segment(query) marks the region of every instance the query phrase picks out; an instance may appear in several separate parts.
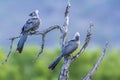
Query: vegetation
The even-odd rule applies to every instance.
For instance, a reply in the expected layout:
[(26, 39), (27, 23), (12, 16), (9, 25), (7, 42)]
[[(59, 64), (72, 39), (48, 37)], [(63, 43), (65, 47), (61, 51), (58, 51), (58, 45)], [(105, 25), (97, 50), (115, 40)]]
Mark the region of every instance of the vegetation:
[[(38, 60), (36, 62), (32, 62), (36, 54), (39, 49), (38, 47), (30, 47), (26, 49), (25, 48), (22, 54), (19, 54), (14, 51), (13, 50), (12, 56), (10, 56), (7, 63), (3, 64), (1, 64), (0, 65), (0, 80), (57, 80), (58, 78), (59, 72), (61, 69), (62, 63), (63, 61), (60, 62), (54, 71), (50, 71), (48, 68), (49, 64), (54, 60), (59, 53), (61, 51), (58, 49), (54, 50), (50, 50), (48, 49), (43, 52), (40, 56)], [(96, 72), (92, 78), (95, 80), (120, 80), (120, 70), (119, 72), (120, 64), (120, 57), (119, 50), (111, 50), (111, 51), (107, 53), (101, 64)], [(101, 50), (96, 49), (94, 50), (86, 50), (75, 62), (71, 64), (69, 76), (70, 78), (70, 80), (76, 80), (81, 79), (86, 76), (86, 75), (94, 65), (96, 62), (101, 52)], [(5, 58), (5, 54), (2, 49), (1, 51), (0, 49), (0, 62), (2, 63), (2, 62)]]

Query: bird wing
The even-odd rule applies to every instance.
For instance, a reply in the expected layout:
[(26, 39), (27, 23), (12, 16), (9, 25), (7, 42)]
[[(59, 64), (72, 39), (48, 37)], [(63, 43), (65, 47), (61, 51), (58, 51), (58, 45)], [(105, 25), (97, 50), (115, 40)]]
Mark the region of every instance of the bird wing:
[(77, 45), (76, 41), (72, 40), (68, 42), (63, 49), (62, 52), (63, 53), (66, 55), (68, 55), (72, 53), (78, 48), (78, 43)]
[(40, 23), (38, 18), (30, 18), (32, 19), (28, 19), (24, 25), (22, 29), (22, 32), (28, 31), (32, 29), (37, 26), (39, 26)]

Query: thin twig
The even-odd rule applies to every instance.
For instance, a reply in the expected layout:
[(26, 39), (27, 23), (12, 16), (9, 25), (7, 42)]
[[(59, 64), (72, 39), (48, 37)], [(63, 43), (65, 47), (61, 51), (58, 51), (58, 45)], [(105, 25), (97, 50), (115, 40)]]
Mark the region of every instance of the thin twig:
[(83, 80), (91, 80), (92, 75), (93, 75), (99, 66), (104, 56), (105, 56), (106, 50), (108, 46), (108, 42), (106, 42), (105, 47), (102, 52), (101, 55), (98, 60), (94, 67), (92, 69)]
[(67, 34), (68, 30), (69, 22), (69, 13), (71, 4), (70, 6), (70, 0), (68, 0), (68, 2), (65, 12), (65, 21), (62, 27), (61, 28), (61, 32), (62, 34), (60, 38), (61, 40), (60, 45), (61, 43), (61, 50), (63, 48), (66, 41)]
[(88, 29), (86, 37), (85, 42), (81, 49), (76, 55), (71, 58), (71, 61), (74, 61), (75, 60), (84, 52), (90, 41), (92, 33), (91, 29), (93, 25), (94, 24), (90, 24), (89, 28)]
[(41, 35), (39, 34), (43, 35), (44, 34), (45, 35), (49, 32), (55, 29), (60, 29), (61, 31), (61, 27), (59, 25), (56, 25), (52, 26), (42, 31), (39, 31), (33, 35)]
[(45, 37), (47, 33), (55, 29), (60, 29), (61, 31), (61, 27), (57, 25), (53, 26), (52, 26), (40, 32), (35, 33), (35, 35), (42, 35), (42, 41), (41, 48), (37, 55), (36, 56), (33, 60), (34, 63), (37, 59), (38, 59), (40, 55), (43, 51), (45, 42)]
[(36, 56), (33, 61), (34, 62), (38, 59), (40, 55), (43, 51), (45, 42), (45, 35), (43, 33), (42, 37), (42, 41), (41, 48), (39, 52)]
[(11, 40), (10, 48), (5, 60), (1, 63), (4, 64), (7, 62), (10, 55), (12, 51), (12, 48), (14, 40), (20, 37), (21, 36), (16, 36), (18, 37), (13, 37), (8, 40)]

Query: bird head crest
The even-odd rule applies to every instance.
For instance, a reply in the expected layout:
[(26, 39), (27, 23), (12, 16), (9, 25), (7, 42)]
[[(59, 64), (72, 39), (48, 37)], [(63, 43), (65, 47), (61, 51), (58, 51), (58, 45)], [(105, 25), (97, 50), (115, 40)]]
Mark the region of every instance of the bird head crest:
[(79, 40), (80, 36), (79, 32), (76, 32), (74, 36), (75, 41), (76, 40)]
[(38, 14), (39, 12), (40, 11), (37, 10), (33, 11), (33, 12), (28, 15), (32, 17), (39, 15)]

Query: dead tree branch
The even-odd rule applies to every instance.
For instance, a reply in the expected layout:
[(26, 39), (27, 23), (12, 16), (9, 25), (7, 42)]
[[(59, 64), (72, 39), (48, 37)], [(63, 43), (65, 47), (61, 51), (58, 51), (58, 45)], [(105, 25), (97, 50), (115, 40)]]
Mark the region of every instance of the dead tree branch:
[(67, 56), (65, 59), (64, 57), (64, 62), (62, 66), (62, 69), (59, 76), (58, 80), (68, 80), (69, 76), (69, 69), (71, 62), (71, 58), (70, 60)]
[[(64, 65), (63, 63), (62, 67), (58, 80), (68, 80), (69, 70), (69, 68), (72, 62), (77, 59), (80, 55), (81, 54), (83, 53), (87, 46), (91, 38), (92, 33), (91, 32), (91, 28), (93, 25), (94, 24), (90, 24), (90, 26), (87, 32), (87, 37), (86, 35), (85, 43), (82, 48), (76, 55), (71, 58), (68, 56), (69, 57), (64, 57)], [(68, 26), (69, 22), (68, 24), (69, 20), (69, 14), (68, 16), (70, 7), (70, 3), (68, 0), (68, 5), (67, 5), (65, 14), (66, 18), (66, 21), (64, 25), (63, 24), (63, 28), (64, 32), (63, 30), (62, 42), (63, 42), (62, 46), (63, 48), (66, 41), (65, 38), (67, 34), (68, 30), (67, 32)], [(66, 26), (65, 27), (65, 25), (66, 25)], [(67, 28), (67, 29), (66, 30), (66, 28)]]
[(42, 52), (43, 52), (45, 41), (45, 37), (47, 33), (55, 29), (60, 29), (61, 32), (61, 27), (57, 25), (54, 26), (52, 26), (47, 29), (44, 30), (40, 32), (38, 32), (34, 35), (42, 35), (42, 43), (40, 51), (38, 53), (34, 59), (33, 62), (37, 60)]
[(70, 1), (68, 0), (68, 2), (65, 12), (65, 21), (62, 27), (61, 28), (61, 38), (60, 36), (61, 42), (60, 41), (61, 45), (61, 50), (63, 48), (66, 42), (67, 32), (68, 32), (69, 20), (69, 14), (70, 8), (71, 4), (70, 6)]
[[(37, 59), (42, 52), (43, 52), (45, 41), (45, 35), (49, 32), (55, 29), (59, 29), (61, 32), (61, 27), (57, 25), (53, 26), (52, 26), (42, 31), (37, 31), (34, 33), (28, 34), (31, 35), (42, 35), (42, 41), (41, 48), (39, 52), (33, 61), (37, 60)], [(10, 38), (9, 40), (11, 40), (10, 48), (6, 58), (2, 63), (3, 64), (7, 62), (10, 55), (11, 55), (13, 43), (15, 39), (17, 39), (21, 37), (21, 35), (19, 36)]]
[(94, 67), (92, 69), (86, 76), (83, 80), (91, 80), (92, 75), (93, 75), (99, 66), (104, 56), (105, 56), (106, 50), (108, 46), (108, 42), (106, 42), (105, 47), (102, 52), (101, 55), (98, 60)]
[(64, 58), (64, 64), (62, 65), (62, 69), (60, 73), (59, 79), (57, 80), (68, 80), (69, 68), (72, 62), (77, 59), (80, 55), (81, 54), (83, 53), (88, 45), (91, 38), (91, 34), (92, 36), (91, 31), (92, 31), (91, 28), (93, 25), (91, 23), (90, 26), (87, 32), (87, 33), (86, 37), (85, 42), (82, 48), (75, 56), (71, 57), (69, 57), (69, 56)]
[(20, 38), (20, 37), (21, 36), (15, 37), (8, 39), (11, 40), (10, 48), (5, 60), (1, 63), (3, 64), (7, 62), (12, 50), (13, 43), (15, 39)]
[[(68, 0), (68, 2), (65, 12), (65, 23), (64, 23), (62, 28), (61, 26), (61, 34), (62, 34), (60, 38), (61, 40), (61, 50), (63, 48), (66, 42), (66, 39), (68, 31), (69, 19), (69, 13), (71, 4), (70, 6), (70, 0)], [(58, 80), (67, 80), (68, 78), (68, 76), (69, 70), (68, 70), (70, 63), (69, 64), (70, 61), (68, 57), (65, 57), (64, 59), (64, 63), (62, 67), (61, 71), (59, 75)], [(67, 66), (66, 67), (66, 65), (67, 65)]]
[(93, 25), (91, 22), (90, 25), (88, 29), (86, 37), (85, 42), (80, 51), (74, 56), (73, 57), (71, 60), (72, 61), (76, 60), (85, 50), (89, 43), (92, 35), (91, 29)]

